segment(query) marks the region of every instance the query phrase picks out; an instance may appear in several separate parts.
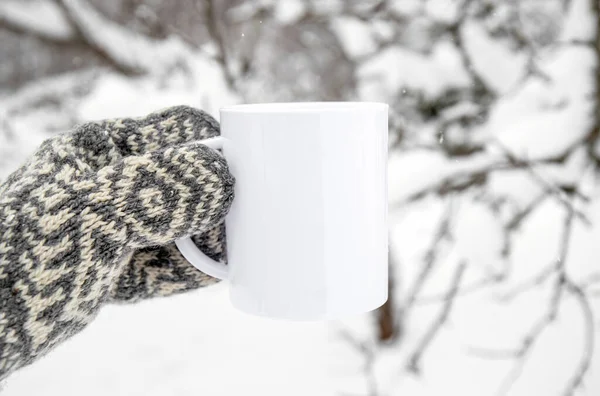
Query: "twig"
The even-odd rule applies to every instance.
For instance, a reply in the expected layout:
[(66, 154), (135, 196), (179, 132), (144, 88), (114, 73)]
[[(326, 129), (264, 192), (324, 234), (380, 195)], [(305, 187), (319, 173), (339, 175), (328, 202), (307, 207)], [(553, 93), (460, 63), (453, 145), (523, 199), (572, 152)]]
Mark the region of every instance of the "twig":
[(474, 0), (464, 0), (463, 4), (460, 7), (461, 13), (456, 22), (446, 28), (457, 48), (464, 68), (473, 82), (474, 92), (480, 99), (475, 103), (484, 103), (484, 105), (488, 105), (495, 100), (496, 94), (486, 83), (482, 77), (477, 71), (466, 47), (461, 32), (461, 28), (467, 18), (469, 9)]
[[(535, 165), (541, 165), (553, 163), (557, 160), (554, 158), (548, 158), (531, 161), (520, 160), (517, 162), (509, 160), (492, 162), (491, 159), (489, 164), (480, 165), (473, 169), (455, 172), (444, 177), (435, 183), (413, 193), (391, 204), (392, 207), (398, 207), (418, 200), (430, 194), (435, 194), (440, 196), (444, 196), (456, 192), (460, 192), (484, 184), (490, 172), (513, 171), (521, 169), (530, 168)], [(576, 216), (588, 225), (591, 223), (583, 213), (576, 211)], [(586, 197), (581, 198), (586, 199)]]
[(341, 338), (347, 342), (363, 356), (364, 356), (364, 362), (363, 369), (368, 390), (368, 396), (377, 396), (379, 395), (377, 382), (374, 370), (374, 364), (376, 357), (376, 352), (375, 347), (370, 345), (366, 342), (360, 340), (355, 337), (347, 330), (342, 328), (340, 331)]
[(497, 393), (498, 395), (502, 395), (506, 394), (521, 375), (524, 366), (540, 336), (550, 324), (554, 322), (557, 315), (562, 293), (562, 286), (557, 286), (553, 291), (547, 312), (534, 324), (529, 332), (523, 338), (520, 346), (514, 349), (494, 349), (474, 347), (468, 348), (468, 352), (472, 355), (487, 359), (516, 359), (516, 363), (510, 372), (504, 379)]
[(421, 267), (420, 272), (412, 286), (408, 292), (404, 303), (402, 307), (402, 315), (406, 316), (412, 307), (423, 286), (431, 273), (436, 263), (438, 256), (441, 243), (449, 237), (451, 219), (453, 208), (453, 202), (450, 201), (434, 236), (433, 240), (424, 257), (424, 263)]
[(509, 302), (513, 300), (521, 294), (533, 288), (542, 284), (550, 277), (551, 277), (555, 270), (555, 262), (543, 269), (538, 273), (532, 277), (526, 280), (514, 287), (509, 291), (503, 294), (499, 299), (500, 302)]
[[(482, 279), (466, 285), (462, 286), (458, 292), (457, 291), (456, 299), (470, 295), (475, 293), (489, 286), (498, 282), (498, 278), (494, 277), (487, 279)], [(435, 294), (418, 297), (415, 301), (415, 305), (421, 305), (436, 304), (444, 301), (448, 296), (444, 293), (439, 294)]]
[(223, 36), (221, 28), (218, 24), (218, 17), (216, 13), (216, 0), (205, 0), (205, 20), (207, 29), (211, 37), (218, 49), (218, 54), (216, 55), (216, 59), (221, 65), (227, 84), (231, 89), (235, 89), (236, 81), (235, 76), (233, 75), (231, 62), (225, 43), (225, 39)]
[(419, 342), (417, 347), (410, 356), (406, 365), (407, 370), (417, 375), (421, 373), (421, 361), (425, 353), (442, 327), (447, 321), (453, 306), (456, 296), (458, 292), (463, 275), (467, 266), (465, 262), (461, 262), (455, 272), (443, 306), (438, 316), (430, 326), (425, 334)]
[[(582, 221), (587, 225), (591, 225), (590, 220), (581, 212), (575, 209), (567, 194), (555, 185), (548, 181), (542, 176), (532, 167), (530, 162), (518, 158), (506, 147), (502, 143), (496, 139), (490, 141), (501, 149), (508, 160), (516, 165), (522, 165), (536, 182), (555, 197), (559, 203), (563, 205), (567, 210), (573, 213)], [(589, 199), (581, 194), (575, 189), (573, 194), (585, 200)]]
[(533, 325), (531, 329), (523, 338), (520, 345), (514, 349), (497, 349), (474, 347), (467, 348), (470, 354), (488, 359), (516, 359), (516, 363), (509, 374), (503, 381), (498, 391), (498, 395), (503, 395), (508, 392), (521, 375), (524, 366), (540, 336), (556, 319), (565, 289), (570, 282), (567, 276), (565, 265), (571, 238), (573, 226), (574, 212), (569, 210), (565, 217), (559, 251), (559, 256), (553, 265), (546, 268), (533, 278), (520, 286), (512, 293), (516, 295), (530, 286), (542, 284), (553, 275), (555, 281), (548, 307), (545, 314)]
[[(544, 72), (536, 62), (537, 54), (535, 50), (536, 45), (527, 35), (523, 33), (524, 27), (519, 14), (516, 18), (512, 19), (512, 23), (516, 25), (511, 29), (511, 33), (526, 53), (527, 57), (527, 62), (524, 72), (517, 81), (512, 88), (509, 89), (507, 95), (514, 93), (522, 87), (526, 81), (532, 77), (538, 78), (543, 82), (547, 84), (551, 83), (552, 81), (551, 77), (545, 72)], [(520, 8), (517, 1), (516, 3), (515, 1), (517, 13), (520, 13)]]
[(518, 213), (506, 224), (506, 228), (510, 231), (517, 229), (528, 216), (532, 214), (534, 210), (542, 204), (548, 196), (548, 192), (543, 192), (545, 193), (539, 195), (526, 206), (523, 210)]
[(576, 298), (581, 308), (585, 324), (584, 332), (585, 332), (583, 352), (580, 362), (573, 376), (567, 385), (562, 396), (572, 396), (578, 388), (582, 386), (585, 377), (590, 367), (594, 352), (595, 342), (595, 329), (594, 314), (590, 303), (583, 289), (570, 281), (566, 280), (565, 285), (566, 289)]

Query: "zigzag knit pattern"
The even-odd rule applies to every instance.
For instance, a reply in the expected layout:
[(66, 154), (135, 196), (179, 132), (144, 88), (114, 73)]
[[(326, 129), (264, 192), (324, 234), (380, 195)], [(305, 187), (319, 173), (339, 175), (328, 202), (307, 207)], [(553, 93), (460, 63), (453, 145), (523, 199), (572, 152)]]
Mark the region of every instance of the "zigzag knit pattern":
[(110, 301), (120, 302), (173, 294), (210, 284), (216, 281), (193, 268), (178, 252), (172, 241), (185, 236), (198, 235), (195, 241), (206, 254), (217, 260), (225, 260), (223, 219), (232, 202), (234, 181), (223, 158), (213, 150), (191, 142), (219, 135), (219, 124), (206, 113), (187, 107), (176, 107), (158, 112), (143, 119), (119, 119), (85, 124), (68, 133), (45, 141), (37, 152), (0, 187), (0, 380), (49, 351), (59, 343), (84, 328), (95, 316), (102, 305)]

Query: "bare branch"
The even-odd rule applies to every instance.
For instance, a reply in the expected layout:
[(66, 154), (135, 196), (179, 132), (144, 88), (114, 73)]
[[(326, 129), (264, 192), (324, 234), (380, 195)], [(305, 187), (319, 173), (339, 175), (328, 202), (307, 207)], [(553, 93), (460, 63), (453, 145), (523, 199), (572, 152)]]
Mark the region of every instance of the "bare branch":
[(461, 12), (457, 21), (448, 27), (448, 31), (452, 39), (458, 50), (464, 68), (471, 78), (474, 88), (475, 95), (479, 97), (478, 102), (486, 106), (487, 106), (496, 99), (496, 94), (493, 89), (491, 89), (476, 69), (469, 53), (465, 45), (461, 30), (468, 15), (473, 0), (464, 0), (464, 1), (460, 8)]
[[(506, 147), (499, 140), (493, 140), (492, 142), (503, 151), (504, 154), (510, 162), (523, 167), (538, 184), (555, 197), (557, 201), (565, 207), (567, 211), (572, 212), (582, 221), (587, 225), (591, 225), (591, 223), (587, 217), (582, 213), (574, 208), (568, 195), (554, 184), (548, 181), (534, 169), (530, 162), (518, 158)], [(575, 188), (572, 193), (579, 198), (583, 199), (585, 201), (589, 200), (589, 198), (583, 195)]]
[(368, 396), (377, 396), (379, 395), (377, 382), (374, 369), (374, 365), (376, 357), (376, 351), (375, 346), (363, 341), (359, 340), (346, 329), (340, 329), (340, 337), (351, 345), (357, 352), (363, 356), (364, 362), (363, 369), (368, 391)]
[[(490, 172), (513, 171), (524, 169), (531, 169), (537, 165), (551, 164), (555, 162), (556, 158), (549, 158), (530, 161), (519, 159), (514, 159), (507, 158), (506, 160), (490, 158), (485, 161), (481, 159), (474, 161), (472, 169), (461, 170), (446, 175), (432, 184), (410, 194), (402, 199), (392, 203), (391, 207), (398, 207), (407, 203), (416, 201), (428, 195), (435, 195), (442, 196), (471, 189), (473, 187), (484, 185)], [(564, 197), (564, 192), (557, 187), (552, 185), (542, 178), (542, 180), (536, 180), (551, 192), (547, 193), (555, 197), (564, 205), (570, 204), (568, 199)], [(585, 215), (579, 211), (575, 211), (575, 215), (586, 224), (591, 224)], [(574, 194), (580, 196), (584, 201), (589, 199), (575, 190)]]
[(453, 202), (450, 201), (442, 218), (430, 246), (425, 254), (424, 263), (421, 267), (420, 272), (408, 293), (402, 308), (402, 315), (406, 316), (412, 307), (423, 286), (430, 275), (436, 263), (438, 256), (441, 243), (445, 240), (449, 238), (450, 226), (453, 208)]
[(509, 302), (513, 300), (517, 297), (524, 292), (528, 291), (537, 286), (539, 286), (546, 282), (546, 280), (554, 274), (555, 270), (555, 265), (556, 264), (552, 263), (530, 278), (522, 282), (513, 288), (509, 291), (503, 294), (499, 299), (500, 302)]
[[(470, 354), (488, 359), (515, 359), (516, 363), (500, 387), (498, 394), (502, 395), (508, 392), (520, 376), (526, 362), (543, 332), (556, 320), (565, 288), (572, 290), (581, 290), (580, 288), (574, 289), (574, 284), (568, 279), (566, 269), (566, 262), (573, 228), (574, 212), (569, 210), (565, 217), (562, 236), (560, 241), (558, 258), (552, 265), (543, 269), (540, 273), (513, 290), (509, 296), (513, 298), (521, 292), (537, 285), (543, 284), (546, 280), (554, 278), (554, 284), (546, 313), (534, 323), (531, 329), (523, 338), (519, 346), (513, 349), (498, 349), (474, 347), (467, 348)], [(575, 377), (572, 382), (578, 386), (581, 381)], [(582, 367), (578, 372), (583, 371), (582, 378), (588, 367)], [(588, 359), (584, 356), (582, 362)], [(591, 319), (593, 325), (593, 315)]]
[(584, 321), (584, 338), (583, 353), (578, 366), (573, 376), (567, 385), (563, 394), (565, 396), (571, 396), (575, 394), (576, 390), (582, 386), (584, 379), (591, 365), (595, 347), (595, 329), (594, 314), (590, 303), (583, 289), (570, 281), (568, 279), (565, 283), (566, 289), (576, 298), (581, 308)]
[(442, 327), (447, 321), (451, 311), (462, 280), (463, 275), (467, 266), (465, 262), (461, 262), (455, 272), (443, 306), (438, 316), (428, 329), (419, 342), (417, 347), (410, 356), (406, 365), (408, 371), (418, 375), (421, 371), (421, 361), (427, 350)]
[(234, 89), (236, 80), (234, 75), (233, 75), (231, 62), (226, 45), (225, 38), (222, 32), (221, 27), (218, 22), (217, 8), (217, 4), (216, 0), (205, 0), (205, 16), (206, 26), (209, 33), (218, 50), (218, 54), (216, 55), (216, 59), (220, 64), (224, 74), (224, 76), (229, 87)]
[[(499, 282), (499, 280), (496, 276), (488, 279), (483, 279), (461, 286), (460, 290), (457, 292), (456, 299), (468, 296)], [(414, 305), (420, 305), (437, 304), (446, 300), (447, 295), (442, 293), (440, 294), (435, 294), (418, 297), (415, 301)]]
[[(518, 16), (511, 21), (517, 26), (510, 30), (515, 40), (522, 44), (522, 50), (526, 53), (527, 61), (524, 72), (522, 75), (514, 85), (514, 87), (510, 89), (508, 94), (515, 92), (519, 89), (531, 78), (537, 78), (547, 84), (551, 83), (552, 81), (551, 77), (544, 71), (541, 68), (537, 63), (538, 54), (536, 50), (536, 44), (524, 33), (525, 29), (523, 25), (521, 16)], [(518, 14), (520, 13), (520, 7), (516, 6), (515, 9)]]
[(508, 231), (516, 230), (528, 216), (532, 214), (533, 211), (543, 203), (548, 196), (548, 193), (545, 192), (537, 196), (537, 197), (532, 201), (521, 211), (514, 216), (511, 220), (507, 222), (506, 227)]

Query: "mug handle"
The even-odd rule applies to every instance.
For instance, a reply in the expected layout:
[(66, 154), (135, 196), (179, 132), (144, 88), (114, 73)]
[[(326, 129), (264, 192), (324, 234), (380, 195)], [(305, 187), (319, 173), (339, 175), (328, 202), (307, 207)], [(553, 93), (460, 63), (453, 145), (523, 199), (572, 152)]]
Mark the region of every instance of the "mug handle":
[[(191, 237), (187, 237), (175, 241), (176, 246), (187, 261), (199, 270), (212, 277), (223, 280), (228, 278), (228, 266), (223, 263), (214, 260), (205, 255), (196, 245), (192, 240)], [(192, 144), (201, 144), (213, 149), (222, 149), (227, 139), (221, 136), (211, 138), (195, 142)]]

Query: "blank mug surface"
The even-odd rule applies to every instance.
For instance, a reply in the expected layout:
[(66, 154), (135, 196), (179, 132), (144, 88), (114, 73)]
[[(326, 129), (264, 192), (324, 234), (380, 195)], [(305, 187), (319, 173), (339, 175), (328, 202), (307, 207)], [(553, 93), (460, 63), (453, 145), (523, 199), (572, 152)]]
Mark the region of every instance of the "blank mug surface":
[(236, 181), (234, 202), (226, 219), (227, 235), (228, 275), (232, 303), (241, 310), (252, 314), (289, 319), (328, 319), (373, 310), (387, 300), (387, 135), (387, 105), (379, 103), (326, 102), (241, 105), (221, 109), (221, 132), (226, 142), (223, 151)]

